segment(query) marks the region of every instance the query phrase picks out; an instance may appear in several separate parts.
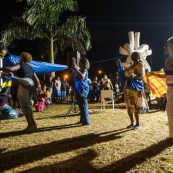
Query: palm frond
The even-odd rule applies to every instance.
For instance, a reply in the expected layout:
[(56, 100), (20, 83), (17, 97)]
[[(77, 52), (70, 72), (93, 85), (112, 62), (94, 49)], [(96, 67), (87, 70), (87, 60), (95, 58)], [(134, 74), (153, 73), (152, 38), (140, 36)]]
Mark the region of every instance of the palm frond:
[(91, 37), (89, 31), (86, 26), (85, 17), (75, 16), (68, 18), (66, 22), (61, 25), (63, 26), (60, 26), (58, 35), (63, 35), (67, 38), (65, 39), (69, 38), (69, 40), (73, 40), (72, 42), (72, 46), (75, 47), (76, 43), (76, 41), (78, 41), (80, 42), (79, 45), (83, 45), (87, 51), (91, 49), (91, 41), (90, 43)]
[(31, 6), (23, 15), (23, 19), (25, 20), (32, 25), (37, 25), (42, 24), (46, 25), (47, 29), (50, 26), (55, 25), (59, 22), (59, 18), (60, 16), (63, 12), (68, 10), (73, 12), (76, 11), (77, 11), (78, 6), (76, 1), (72, 0), (47, 0), (43, 1), (41, 0), (37, 1), (30, 0), (29, 3)]
[(8, 25), (8, 28), (4, 31), (2, 33), (2, 40), (7, 46), (15, 40), (19, 40), (23, 39), (34, 40), (37, 38), (43, 38), (45, 37), (44, 33), (40, 30), (36, 29), (33, 29), (32, 26), (31, 26), (27, 23), (22, 20), (23, 19), (18, 18), (14, 18), (14, 21)]
[[(39, 39), (48, 38), (50, 42), (50, 47), (53, 47), (53, 43), (55, 43), (55, 39), (58, 45), (62, 51), (71, 46), (73, 50), (77, 50), (82, 54), (86, 54), (86, 50), (91, 50), (91, 37), (88, 29), (86, 26), (85, 17), (75, 16), (67, 18), (66, 22), (61, 22), (60, 17), (63, 12), (68, 10), (72, 11), (76, 11), (78, 7), (77, 0), (26, 0), (29, 7), (23, 14), (21, 18), (14, 18), (14, 22), (10, 23), (7, 29), (3, 32), (2, 36), (2, 40), (8, 45), (15, 40), (25, 39), (32, 40)], [(20, 2), (24, 0), (15, 0)], [(53, 55), (52, 51), (50, 55)], [(50, 58), (53, 59), (53, 57)]]

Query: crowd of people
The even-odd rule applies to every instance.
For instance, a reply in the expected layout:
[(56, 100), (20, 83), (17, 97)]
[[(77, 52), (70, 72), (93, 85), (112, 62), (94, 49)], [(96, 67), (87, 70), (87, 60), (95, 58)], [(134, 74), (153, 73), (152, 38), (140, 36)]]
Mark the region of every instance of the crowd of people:
[[(60, 78), (62, 77), (58, 76), (53, 78), (49, 76), (47, 80), (40, 80), (41, 87), (36, 89), (36, 91), (34, 94), (33, 99), (34, 103), (39, 101), (40, 99), (45, 101), (46, 105), (49, 105), (53, 103), (62, 103), (75, 100), (74, 99), (74, 87), (72, 83), (68, 82), (68, 80), (66, 77)], [(107, 75), (103, 75), (103, 79), (102, 77), (99, 81), (98, 78), (99, 77), (95, 76), (92, 81), (90, 78), (87, 78), (87, 82), (89, 86), (89, 91), (87, 99), (89, 103), (98, 103), (100, 100), (100, 96), (101, 90), (113, 90), (115, 91), (115, 95), (117, 95), (122, 91), (121, 88), (121, 84), (119, 81), (119, 79), (117, 79), (114, 85), (110, 78), (107, 77)], [(14, 103), (18, 102), (17, 101), (16, 92), (18, 91), (14, 89), (16, 88), (12, 88), (12, 98)]]

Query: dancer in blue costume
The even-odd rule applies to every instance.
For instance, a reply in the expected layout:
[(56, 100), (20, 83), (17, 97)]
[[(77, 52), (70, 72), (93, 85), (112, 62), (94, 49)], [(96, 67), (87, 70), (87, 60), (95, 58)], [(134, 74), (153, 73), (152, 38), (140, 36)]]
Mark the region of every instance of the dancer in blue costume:
[(74, 80), (74, 86), (76, 97), (77, 102), (80, 110), (80, 115), (81, 115), (80, 119), (80, 123), (85, 126), (86, 125), (90, 125), (90, 121), (88, 109), (88, 102), (87, 98), (89, 91), (89, 85), (87, 79), (88, 81), (88, 70), (90, 66), (89, 60), (85, 58), (81, 58), (79, 62), (79, 68), (76, 63), (76, 59), (74, 58), (72, 58), (72, 65)]

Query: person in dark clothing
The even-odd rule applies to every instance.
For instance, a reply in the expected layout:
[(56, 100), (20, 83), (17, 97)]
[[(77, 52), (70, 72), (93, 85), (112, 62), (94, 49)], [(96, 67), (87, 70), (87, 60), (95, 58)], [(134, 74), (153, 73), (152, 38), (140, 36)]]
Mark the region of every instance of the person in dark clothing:
[(94, 101), (95, 101), (96, 98), (96, 104), (98, 102), (100, 93), (99, 82), (97, 76), (92, 80), (92, 88), (93, 86), (92, 94), (92, 98), (91, 96), (93, 102)]
[(64, 79), (61, 81), (61, 97), (64, 102), (66, 100), (66, 96), (67, 84), (66, 78), (62, 78)]
[[(40, 87), (40, 82), (36, 74), (33, 70), (31, 66), (30, 67), (29, 62), (31, 62), (32, 58), (31, 54), (30, 54), (26, 52), (22, 52), (20, 56), (20, 62), (17, 64), (13, 66), (11, 66), (0, 68), (1, 71), (9, 72), (9, 71), (13, 72), (16, 71), (18, 77), (14, 76), (12, 76), (12, 81), (13, 81), (18, 84), (18, 96), (20, 105), (25, 116), (28, 124), (27, 128), (23, 131), (28, 132), (35, 132), (33, 131), (37, 129), (37, 126), (33, 116), (33, 113), (31, 105), (30, 105), (33, 94), (35, 89), (35, 85), (33, 79), (34, 78), (37, 84), (37, 87)], [(0, 50), (0, 54), (1, 58), (3, 56), (5, 52), (4, 51), (6, 50)]]

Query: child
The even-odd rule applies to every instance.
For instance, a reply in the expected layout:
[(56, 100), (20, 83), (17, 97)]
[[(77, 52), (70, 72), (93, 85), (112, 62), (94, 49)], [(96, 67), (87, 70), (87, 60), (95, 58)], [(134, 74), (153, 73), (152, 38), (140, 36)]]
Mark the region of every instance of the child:
[(39, 92), (39, 97), (42, 101), (43, 102), (47, 105), (50, 105), (50, 99), (51, 101), (50, 97), (50, 93), (49, 88), (48, 89), (46, 85), (43, 85), (43, 89)]

